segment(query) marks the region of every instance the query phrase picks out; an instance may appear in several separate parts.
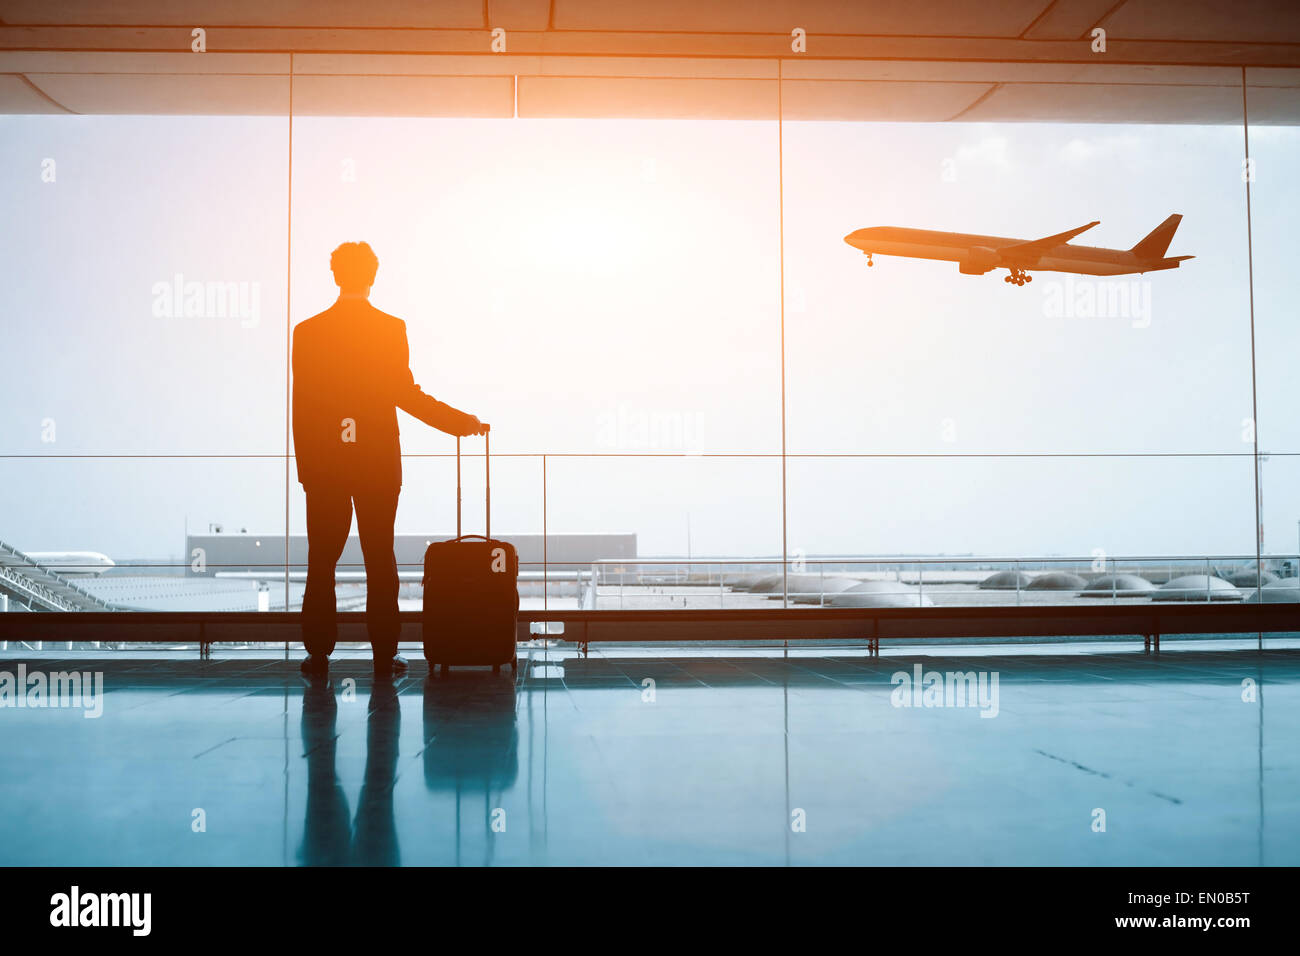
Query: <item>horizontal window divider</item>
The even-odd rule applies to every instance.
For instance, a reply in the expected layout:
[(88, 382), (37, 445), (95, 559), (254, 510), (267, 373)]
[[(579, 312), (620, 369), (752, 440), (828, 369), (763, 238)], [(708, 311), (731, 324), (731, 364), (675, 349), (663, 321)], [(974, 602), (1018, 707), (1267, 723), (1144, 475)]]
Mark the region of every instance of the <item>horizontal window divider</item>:
[[(491, 457), (528, 459), (555, 458), (651, 458), (668, 459), (685, 458), (788, 459), (949, 459), (1122, 458), (1254, 458), (1253, 451), (1232, 452), (1182, 451), (1158, 452), (1111, 452), (1055, 451), (1047, 452), (792, 452), (783, 455), (779, 452), (495, 452)], [(0, 460), (256, 460), (282, 461), (295, 456), (283, 454), (222, 454), (210, 453), (176, 454), (120, 453), (23, 454), (0, 454)], [(455, 452), (447, 453), (402, 453), (402, 459), (455, 459)], [(1300, 451), (1260, 451), (1259, 457), (1300, 457)], [(484, 457), (482, 452), (464, 452), (462, 458)]]

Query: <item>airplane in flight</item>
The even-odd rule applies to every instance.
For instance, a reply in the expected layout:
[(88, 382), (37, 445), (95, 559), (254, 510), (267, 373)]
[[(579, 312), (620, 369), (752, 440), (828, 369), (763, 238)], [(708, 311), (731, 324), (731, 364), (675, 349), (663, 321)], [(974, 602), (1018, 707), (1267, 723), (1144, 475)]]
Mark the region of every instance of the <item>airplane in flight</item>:
[(1181, 262), (1194, 256), (1165, 257), (1165, 253), (1182, 218), (1181, 214), (1173, 214), (1129, 250), (1071, 245), (1070, 240), (1097, 225), (1099, 220), (1055, 235), (1033, 240), (886, 226), (859, 229), (845, 236), (843, 241), (867, 254), (868, 266), (874, 265), (872, 254), (877, 254), (958, 262), (961, 274), (979, 275), (1001, 267), (1010, 270), (1004, 281), (1022, 286), (1033, 279), (1029, 271), (1048, 271), (1100, 276), (1126, 275), (1177, 268)]

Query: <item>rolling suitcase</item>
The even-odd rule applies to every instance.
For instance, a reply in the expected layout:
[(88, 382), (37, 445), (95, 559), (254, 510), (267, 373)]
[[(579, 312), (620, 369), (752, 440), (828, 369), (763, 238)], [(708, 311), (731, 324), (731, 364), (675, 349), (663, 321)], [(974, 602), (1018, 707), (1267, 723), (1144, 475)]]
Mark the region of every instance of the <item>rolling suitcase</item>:
[(457, 438), (457, 538), (428, 545), (424, 560), (423, 585), (423, 646), (431, 670), (440, 664), (444, 674), (451, 665), (491, 665), (495, 673), (506, 662), (516, 669), (516, 621), (519, 604), (517, 551), (511, 543), (490, 538), (490, 444), (485, 433), (486, 536), (461, 535), (461, 471), (460, 437)]

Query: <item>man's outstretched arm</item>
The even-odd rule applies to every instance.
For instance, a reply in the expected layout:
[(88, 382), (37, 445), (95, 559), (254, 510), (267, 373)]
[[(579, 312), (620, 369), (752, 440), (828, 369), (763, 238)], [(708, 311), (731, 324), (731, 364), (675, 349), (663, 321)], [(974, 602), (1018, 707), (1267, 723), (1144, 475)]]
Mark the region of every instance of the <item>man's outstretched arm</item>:
[(461, 436), (483, 433), (488, 429), (476, 416), (459, 410), (424, 393), (416, 383), (409, 366), (409, 347), (404, 323), (400, 335), (400, 366), (396, 372), (396, 387), (395, 404), (422, 422), (449, 434)]

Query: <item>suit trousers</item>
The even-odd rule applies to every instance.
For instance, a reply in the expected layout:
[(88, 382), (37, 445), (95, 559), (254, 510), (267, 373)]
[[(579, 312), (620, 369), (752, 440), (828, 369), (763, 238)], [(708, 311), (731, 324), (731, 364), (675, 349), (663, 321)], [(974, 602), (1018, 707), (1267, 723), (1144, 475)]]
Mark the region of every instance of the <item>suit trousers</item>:
[(302, 639), (308, 654), (332, 654), (337, 640), (337, 605), (335, 591), (335, 570), (350, 533), (354, 505), (365, 566), (367, 630), (376, 660), (395, 655), (400, 631), (398, 608), (399, 580), (394, 550), (395, 515), (401, 486), (396, 483), (372, 487), (336, 487), (321, 485), (305, 488), (308, 541), (308, 570), (301, 617)]

